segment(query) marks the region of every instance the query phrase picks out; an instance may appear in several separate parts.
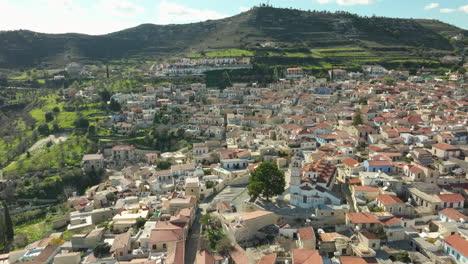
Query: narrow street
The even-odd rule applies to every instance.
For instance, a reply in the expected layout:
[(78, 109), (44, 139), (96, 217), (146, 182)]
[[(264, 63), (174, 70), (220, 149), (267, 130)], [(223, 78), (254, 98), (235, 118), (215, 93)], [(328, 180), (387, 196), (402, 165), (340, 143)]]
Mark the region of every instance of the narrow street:
[(199, 213), (203, 210), (199, 209), (198, 209), (196, 217), (188, 236), (186, 247), (185, 258), (185, 263), (188, 264), (195, 263), (196, 254), (197, 252), (200, 234), (201, 229), (201, 225), (199, 221), (200, 219), (201, 213)]
[(186, 242), (185, 263), (187, 264), (191, 264), (195, 263), (196, 255), (198, 247), (201, 230), (200, 218), (205, 212), (206, 208), (208, 208), (209, 204), (209, 203), (204, 202), (206, 203), (200, 203), (197, 211), (196, 216), (190, 231), (188, 235), (187, 244)]

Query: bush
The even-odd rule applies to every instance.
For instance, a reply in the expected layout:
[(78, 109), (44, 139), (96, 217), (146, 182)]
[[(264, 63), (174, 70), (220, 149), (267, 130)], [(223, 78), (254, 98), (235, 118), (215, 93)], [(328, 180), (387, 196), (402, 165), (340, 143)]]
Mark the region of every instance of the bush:
[(206, 188), (209, 189), (213, 187), (214, 186), (214, 182), (212, 181), (207, 181), (206, 184)]
[(108, 255), (110, 251), (111, 247), (108, 243), (100, 243), (94, 248), (93, 252), (94, 256), (98, 258), (102, 256)]

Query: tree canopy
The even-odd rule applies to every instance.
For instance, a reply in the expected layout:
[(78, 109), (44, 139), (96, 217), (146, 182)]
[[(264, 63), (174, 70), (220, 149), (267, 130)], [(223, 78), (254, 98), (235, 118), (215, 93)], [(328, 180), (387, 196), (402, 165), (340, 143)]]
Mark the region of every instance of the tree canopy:
[(251, 173), (250, 182), (248, 186), (248, 192), (250, 196), (257, 197), (261, 195), (265, 198), (268, 199), (276, 195), (279, 195), (283, 193), (285, 189), (285, 179), (284, 172), (279, 169), (276, 165), (270, 162), (263, 162)]

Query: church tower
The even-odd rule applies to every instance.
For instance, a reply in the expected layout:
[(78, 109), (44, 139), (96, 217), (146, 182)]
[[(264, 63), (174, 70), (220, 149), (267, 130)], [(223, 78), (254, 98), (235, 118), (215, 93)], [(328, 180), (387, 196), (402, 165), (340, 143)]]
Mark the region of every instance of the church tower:
[(302, 159), (300, 156), (296, 155), (291, 159), (290, 169), (289, 167), (290, 177), (290, 185), (293, 186), (299, 186), (301, 182), (301, 179)]

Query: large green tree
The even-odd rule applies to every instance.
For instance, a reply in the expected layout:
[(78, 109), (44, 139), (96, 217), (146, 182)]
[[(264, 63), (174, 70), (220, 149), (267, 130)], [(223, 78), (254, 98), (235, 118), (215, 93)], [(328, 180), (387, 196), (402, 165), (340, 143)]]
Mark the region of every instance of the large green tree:
[(270, 162), (264, 162), (251, 172), (250, 183), (247, 188), (249, 195), (255, 197), (262, 196), (267, 199), (268, 199), (276, 195), (279, 195), (283, 193), (285, 189), (285, 179), (284, 172), (279, 169), (276, 165)]

